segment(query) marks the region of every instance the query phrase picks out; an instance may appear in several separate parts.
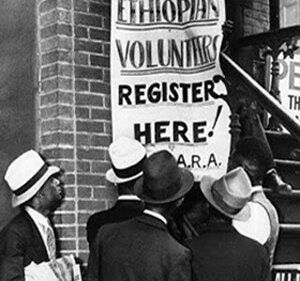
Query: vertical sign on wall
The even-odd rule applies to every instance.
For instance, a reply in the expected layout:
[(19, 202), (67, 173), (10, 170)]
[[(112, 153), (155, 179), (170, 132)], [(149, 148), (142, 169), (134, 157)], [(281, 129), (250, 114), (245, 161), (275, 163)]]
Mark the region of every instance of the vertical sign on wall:
[(203, 174), (210, 174), (217, 177), (226, 172), (230, 145), (229, 122), (230, 109), (223, 99), (215, 98), (222, 94), (226, 94), (226, 90), (222, 82), (216, 83), (212, 80), (215, 75), (222, 75), (219, 63), (219, 55), (222, 39), (222, 26), (225, 20), (225, 4), (223, 0), (119, 0), (112, 3), (111, 54), (111, 87), (113, 140), (123, 135), (137, 139), (147, 146), (148, 151), (167, 149), (172, 151), (181, 167), (187, 167), (194, 173), (196, 180), (200, 180)]

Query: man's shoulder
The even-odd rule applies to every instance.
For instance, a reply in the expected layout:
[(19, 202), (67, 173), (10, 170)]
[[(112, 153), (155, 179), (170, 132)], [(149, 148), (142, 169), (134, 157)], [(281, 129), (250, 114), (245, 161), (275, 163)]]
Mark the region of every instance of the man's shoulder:
[(30, 236), (32, 232), (32, 227), (33, 221), (31, 221), (30, 216), (25, 213), (26, 212), (22, 212), (16, 216), (1, 230), (0, 234), (0, 238), (1, 240), (5, 240), (5, 236), (7, 238), (11, 238), (19, 236), (20, 237), (25, 235), (26, 236)]

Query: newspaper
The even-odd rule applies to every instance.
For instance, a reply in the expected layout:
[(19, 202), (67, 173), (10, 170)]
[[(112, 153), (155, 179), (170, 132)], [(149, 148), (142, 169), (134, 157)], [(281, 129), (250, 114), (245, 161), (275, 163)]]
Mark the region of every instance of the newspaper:
[(52, 281), (82, 281), (81, 275), (80, 268), (76, 263), (73, 255), (69, 255), (49, 262), (45, 262), (38, 264), (36, 264), (33, 262), (25, 268), (25, 281), (45, 281), (43, 280)]

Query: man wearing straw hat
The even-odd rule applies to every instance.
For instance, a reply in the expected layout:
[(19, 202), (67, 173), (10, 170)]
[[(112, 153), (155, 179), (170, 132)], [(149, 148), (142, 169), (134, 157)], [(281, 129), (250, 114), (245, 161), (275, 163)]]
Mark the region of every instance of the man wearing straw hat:
[(89, 219), (87, 223), (87, 238), (90, 248), (92, 247), (95, 237), (99, 228), (105, 224), (119, 222), (130, 219), (143, 213), (144, 204), (134, 193), (133, 189), (136, 181), (142, 174), (142, 169), (143, 163), (146, 158), (146, 151), (142, 144), (136, 140), (125, 137), (122, 136), (109, 146), (109, 153), (113, 167), (106, 172), (106, 179), (117, 186), (118, 192), (118, 199), (113, 207), (108, 210), (93, 214)]
[(251, 211), (249, 207), (248, 201), (251, 195), (251, 183), (245, 171), (240, 167), (231, 171), (219, 179), (215, 179), (209, 176), (204, 176), (200, 183), (200, 188), (209, 205), (209, 220), (207, 226), (200, 231), (197, 237), (187, 241), (186, 244), (190, 249), (193, 257), (192, 264), (193, 274), (194, 280), (219, 281), (265, 281), (270, 279), (270, 269), (267, 252), (261, 244), (238, 233), (231, 224), (232, 219), (241, 220), (246, 220), (250, 217)]
[(194, 180), (192, 174), (187, 170), (179, 168), (175, 159), (170, 152), (165, 150), (154, 153), (145, 160), (143, 167), (143, 175), (136, 183), (135, 189), (140, 198), (145, 201), (145, 209), (142, 215), (125, 222), (107, 225), (103, 226), (99, 231), (96, 238), (94, 246), (89, 259), (87, 281), (107, 281), (136, 280), (151, 281), (158, 280), (162, 281), (166, 280), (173, 281), (191, 281), (191, 258), (190, 251), (179, 243), (168, 233), (167, 226), (167, 219), (176, 208), (180, 205), (185, 194), (192, 188)]
[(20, 281), (25, 280), (24, 273), (24, 268), (32, 263), (38, 264), (47, 261), (55, 260), (56, 256), (56, 245), (54, 231), (48, 218), (51, 214), (61, 203), (64, 195), (62, 183), (60, 179), (61, 170), (57, 167), (48, 165), (40, 155), (35, 150), (29, 150), (21, 155), (10, 164), (5, 174), (4, 178), (13, 192), (12, 203), (12, 207), (20, 207), (21, 211), (0, 233), (0, 281), (9, 281), (16, 280)]

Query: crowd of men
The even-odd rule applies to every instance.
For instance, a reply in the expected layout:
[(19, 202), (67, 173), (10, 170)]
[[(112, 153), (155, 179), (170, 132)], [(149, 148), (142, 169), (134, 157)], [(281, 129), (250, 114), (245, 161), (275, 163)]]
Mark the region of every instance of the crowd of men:
[[(171, 152), (167, 150), (160, 150), (147, 156), (145, 147), (136, 140), (125, 137), (121, 137), (110, 145), (109, 150), (112, 166), (106, 173), (106, 179), (117, 186), (119, 197), (112, 208), (93, 214), (87, 221), (87, 239), (90, 251), (87, 270), (84, 278), (88, 281), (140, 281), (168, 280), (241, 281), (239, 280), (266, 281), (271, 279), (270, 273), (279, 232), (278, 216), (275, 208), (265, 195), (262, 186), (266, 174), (274, 169), (273, 157), (264, 142), (253, 137), (242, 138), (236, 145), (229, 160), (229, 168), (227, 173), (218, 179), (208, 176), (203, 176), (200, 182), (194, 182), (193, 174), (187, 169), (180, 168)], [(20, 207), (21, 211), (0, 233), (0, 281), (26, 281), (25, 268), (32, 263), (38, 264), (56, 259), (57, 255), (54, 230), (49, 218), (55, 209), (61, 204), (64, 194), (60, 168), (48, 164), (41, 155), (33, 149), (22, 154), (10, 164), (5, 174), (5, 179), (13, 193), (12, 203), (13, 207)]]

